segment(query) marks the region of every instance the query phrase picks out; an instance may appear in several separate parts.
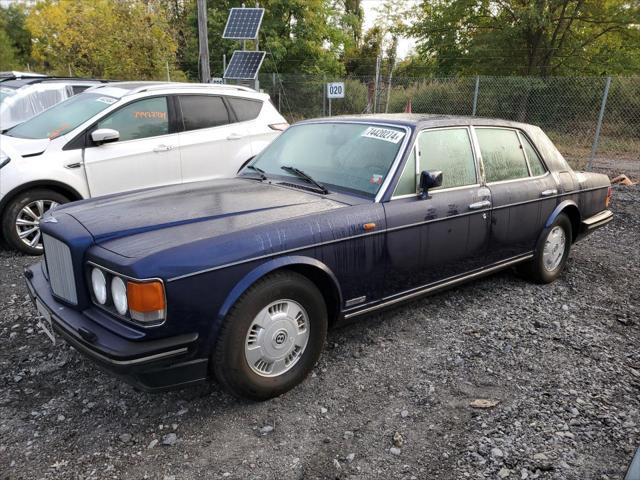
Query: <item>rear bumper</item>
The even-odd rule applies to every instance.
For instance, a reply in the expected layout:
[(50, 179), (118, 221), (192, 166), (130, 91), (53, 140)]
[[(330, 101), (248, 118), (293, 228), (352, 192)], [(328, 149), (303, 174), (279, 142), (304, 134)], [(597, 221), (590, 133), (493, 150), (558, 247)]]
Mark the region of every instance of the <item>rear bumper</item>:
[(24, 270), (29, 293), (34, 304), (38, 300), (51, 316), (51, 325), (55, 333), (81, 353), (91, 359), (102, 369), (145, 391), (156, 391), (177, 388), (205, 380), (208, 372), (208, 359), (192, 358), (197, 346), (198, 334), (194, 333), (156, 340), (134, 341), (122, 337), (103, 327), (91, 319), (84, 313), (65, 306), (54, 298), (40, 266), (37, 264)]
[(587, 218), (582, 221), (578, 239), (582, 238), (595, 230), (604, 226), (610, 222), (613, 218), (613, 212), (609, 210), (605, 210), (593, 216)]

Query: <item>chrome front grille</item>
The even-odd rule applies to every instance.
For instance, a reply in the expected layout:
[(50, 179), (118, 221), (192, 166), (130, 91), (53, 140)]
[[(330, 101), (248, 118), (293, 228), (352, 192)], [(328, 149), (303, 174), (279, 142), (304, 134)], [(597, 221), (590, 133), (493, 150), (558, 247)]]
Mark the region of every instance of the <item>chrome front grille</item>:
[(73, 304), (77, 304), (77, 298), (71, 253), (69, 247), (62, 242), (44, 233), (43, 239), (45, 258), (50, 283), (53, 293), (57, 296)]

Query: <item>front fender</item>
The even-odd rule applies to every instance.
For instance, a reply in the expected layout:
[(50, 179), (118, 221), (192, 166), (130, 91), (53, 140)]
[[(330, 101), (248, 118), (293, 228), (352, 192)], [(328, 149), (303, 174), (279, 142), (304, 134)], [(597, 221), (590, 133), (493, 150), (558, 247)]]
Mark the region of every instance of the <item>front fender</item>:
[(219, 326), (231, 308), (235, 303), (248, 288), (261, 278), (270, 273), (276, 270), (288, 267), (297, 266), (302, 266), (311, 267), (319, 270), (328, 276), (334, 285), (339, 298), (339, 305), (342, 305), (342, 295), (338, 281), (331, 269), (323, 263), (316, 259), (304, 256), (290, 256), (275, 258), (260, 265), (246, 275), (238, 282), (227, 296), (218, 312), (215, 329)]
[(575, 208), (578, 215), (580, 217), (580, 213), (579, 209), (577, 205), (574, 201), (570, 200), (565, 200), (558, 205), (549, 216), (545, 224), (545, 229), (551, 226), (559, 214), (568, 207)]

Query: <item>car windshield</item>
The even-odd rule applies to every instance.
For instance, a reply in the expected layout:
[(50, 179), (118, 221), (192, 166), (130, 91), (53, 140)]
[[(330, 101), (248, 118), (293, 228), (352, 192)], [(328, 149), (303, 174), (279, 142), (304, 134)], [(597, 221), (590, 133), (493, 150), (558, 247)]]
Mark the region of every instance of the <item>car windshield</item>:
[(8, 130), (5, 135), (21, 138), (34, 139), (55, 138), (66, 134), (114, 103), (117, 99), (106, 95), (92, 92), (85, 92), (72, 97), (50, 108), (28, 120)]
[[(317, 182), (331, 189), (332, 187), (372, 197), (376, 195), (388, 174), (401, 146), (406, 132), (400, 127), (371, 124), (342, 122), (324, 123), (300, 124), (289, 128), (258, 156), (243, 173), (254, 175), (257, 168), (268, 176), (285, 176), (299, 179), (304, 182), (301, 175), (294, 170), (300, 170)], [(310, 188), (317, 188), (312, 182), (306, 181)]]

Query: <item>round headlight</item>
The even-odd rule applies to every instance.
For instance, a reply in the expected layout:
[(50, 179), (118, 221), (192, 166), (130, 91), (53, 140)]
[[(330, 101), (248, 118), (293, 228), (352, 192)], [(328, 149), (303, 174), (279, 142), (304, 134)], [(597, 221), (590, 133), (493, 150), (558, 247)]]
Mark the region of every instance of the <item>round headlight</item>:
[(128, 311), (127, 289), (125, 283), (122, 279), (118, 277), (114, 277), (111, 283), (111, 291), (113, 302), (117, 312), (121, 315), (126, 315)]
[(93, 268), (91, 272), (91, 279), (92, 287), (95, 299), (98, 303), (102, 305), (106, 303), (107, 297), (107, 292), (106, 279), (104, 274), (101, 270), (97, 268)]

